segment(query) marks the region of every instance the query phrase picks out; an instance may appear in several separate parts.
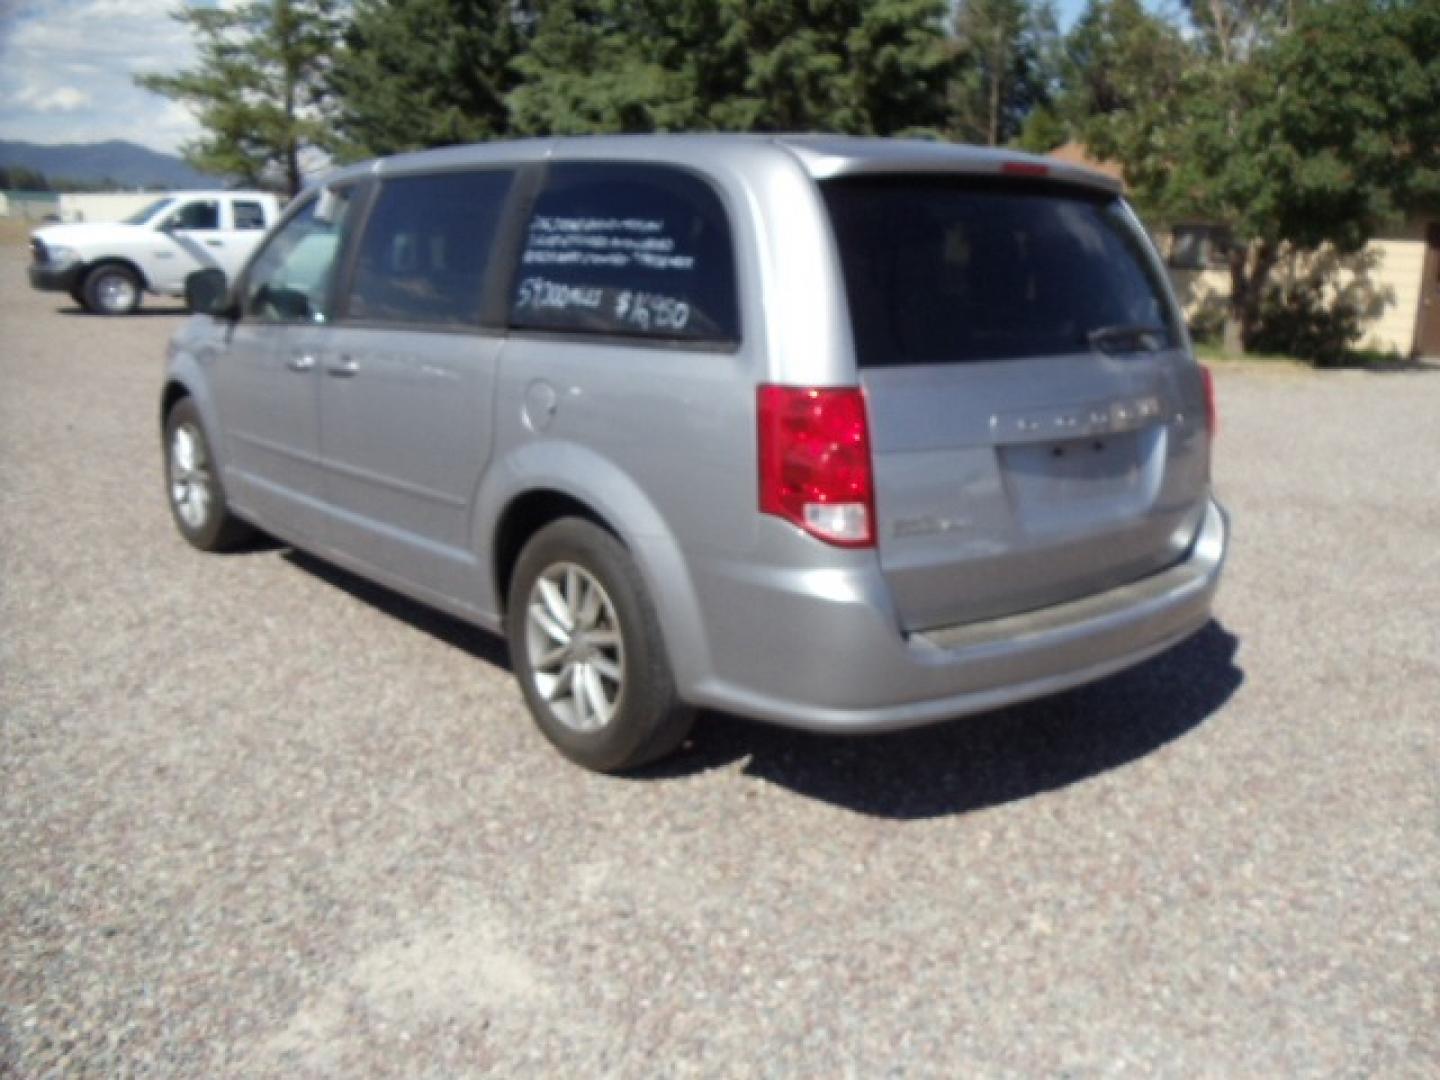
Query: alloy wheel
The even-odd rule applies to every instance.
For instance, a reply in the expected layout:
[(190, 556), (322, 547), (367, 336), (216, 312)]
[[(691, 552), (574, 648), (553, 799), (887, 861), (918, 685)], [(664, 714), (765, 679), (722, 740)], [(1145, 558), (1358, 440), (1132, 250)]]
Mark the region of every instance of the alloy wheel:
[(203, 439), (195, 425), (188, 422), (177, 425), (171, 437), (170, 458), (170, 491), (172, 502), (179, 516), (190, 530), (202, 529), (209, 516), (212, 499), (212, 478)]
[(574, 731), (588, 733), (600, 730), (610, 722), (619, 707), (624, 687), (624, 645), (618, 618), (611, 599), (596, 577), (578, 564), (563, 562), (550, 565), (534, 580), (527, 602), (525, 644), (534, 689), (559, 721)]

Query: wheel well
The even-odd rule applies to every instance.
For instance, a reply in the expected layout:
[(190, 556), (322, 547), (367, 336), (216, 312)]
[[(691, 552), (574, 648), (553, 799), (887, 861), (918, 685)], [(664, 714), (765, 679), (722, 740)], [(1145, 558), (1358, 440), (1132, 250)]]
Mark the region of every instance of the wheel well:
[(547, 525), (561, 518), (578, 517), (590, 521), (621, 540), (615, 529), (588, 505), (564, 493), (552, 490), (534, 490), (521, 495), (511, 502), (502, 515), (496, 529), (493, 549), (494, 569), (498, 608), (503, 614), (507, 606), (509, 589), (515, 566), (521, 552), (531, 537)]
[(137, 264), (125, 258), (117, 256), (104, 256), (87, 265), (79, 279), (82, 283), (98, 268), (108, 265), (116, 265), (121, 266), (129, 270), (134, 274), (142, 289), (149, 290), (149, 284), (144, 272)]
[(172, 408), (181, 400), (190, 396), (188, 389), (180, 382), (172, 380), (166, 384), (162, 394), (160, 417), (162, 431)]

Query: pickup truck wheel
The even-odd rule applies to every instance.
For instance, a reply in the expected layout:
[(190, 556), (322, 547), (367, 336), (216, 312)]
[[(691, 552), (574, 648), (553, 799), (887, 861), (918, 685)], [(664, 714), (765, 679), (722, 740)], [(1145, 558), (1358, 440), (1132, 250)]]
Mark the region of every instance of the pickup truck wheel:
[(130, 314), (139, 306), (141, 295), (141, 286), (137, 275), (126, 266), (116, 263), (106, 263), (92, 269), (85, 279), (83, 289), (85, 305), (89, 310), (98, 314), (110, 316)]
[(168, 502), (177, 527), (186, 540), (198, 549), (209, 552), (228, 550), (250, 539), (254, 534), (254, 528), (230, 514), (216, 463), (198, 411), (189, 397), (180, 399), (171, 409), (165, 423), (165, 465)]
[(567, 758), (586, 768), (605, 773), (627, 771), (672, 752), (689, 732), (694, 712), (678, 698), (655, 613), (632, 557), (613, 535), (589, 521), (567, 517), (542, 528), (523, 549), (512, 577), (506, 623), (513, 669), (539, 729)]

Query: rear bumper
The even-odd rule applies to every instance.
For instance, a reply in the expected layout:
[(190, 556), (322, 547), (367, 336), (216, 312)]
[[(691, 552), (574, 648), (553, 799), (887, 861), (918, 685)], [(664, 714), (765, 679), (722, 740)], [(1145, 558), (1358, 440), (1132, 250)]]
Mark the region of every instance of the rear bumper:
[(83, 264), (77, 262), (58, 267), (48, 264), (31, 263), (28, 268), (29, 281), (33, 288), (43, 291), (71, 292), (80, 278)]
[[(780, 582), (733, 581), (732, 596), (751, 615), (752, 641), (731, 643), (744, 654), (724, 666), (732, 674), (703, 681), (691, 693), (696, 703), (799, 728), (834, 733), (867, 733), (901, 729), (984, 711), (1068, 689), (1122, 670), (1176, 644), (1206, 625), (1228, 547), (1228, 519), (1212, 499), (1187, 558), (1167, 570), (1116, 589), (1038, 611), (907, 636), (899, 633), (881, 585), (861, 578), (831, 579), (819, 590), (813, 572)], [(722, 634), (712, 645), (726, 649)]]

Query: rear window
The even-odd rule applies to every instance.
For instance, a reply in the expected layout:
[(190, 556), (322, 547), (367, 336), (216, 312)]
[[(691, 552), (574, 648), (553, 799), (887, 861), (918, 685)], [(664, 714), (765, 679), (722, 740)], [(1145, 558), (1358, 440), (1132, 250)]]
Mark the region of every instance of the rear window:
[(700, 177), (671, 167), (612, 164), (573, 164), (552, 166), (529, 223), (511, 301), (510, 324), (518, 328), (697, 342), (730, 343), (739, 339), (731, 239), (724, 209), (715, 191)]
[(1090, 351), (1170, 347), (1178, 343), (1176, 319), (1140, 236), (1131, 224), (1119, 199), (1041, 184), (1023, 185), (972, 179), (903, 177), (836, 180), (823, 186), (840, 253), (859, 363), (861, 367), (992, 360)]

